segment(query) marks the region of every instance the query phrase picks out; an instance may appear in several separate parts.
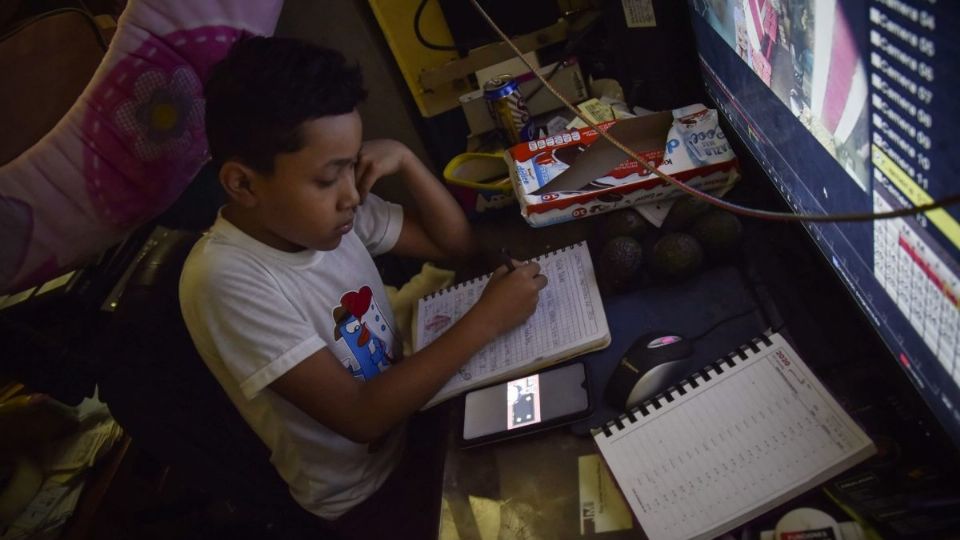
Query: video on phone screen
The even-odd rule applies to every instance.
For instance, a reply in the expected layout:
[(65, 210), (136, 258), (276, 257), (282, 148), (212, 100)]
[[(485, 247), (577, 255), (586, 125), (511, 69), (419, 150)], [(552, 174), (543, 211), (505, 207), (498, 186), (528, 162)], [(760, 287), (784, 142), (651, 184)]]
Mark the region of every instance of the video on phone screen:
[(540, 391), (538, 374), (512, 381), (507, 384), (507, 430), (541, 422), (540, 403)]

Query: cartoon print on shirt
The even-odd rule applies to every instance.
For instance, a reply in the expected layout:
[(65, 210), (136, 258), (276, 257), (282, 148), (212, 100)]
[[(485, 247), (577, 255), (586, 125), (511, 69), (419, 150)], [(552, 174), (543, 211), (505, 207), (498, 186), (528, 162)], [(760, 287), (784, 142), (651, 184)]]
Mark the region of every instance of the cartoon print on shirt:
[(392, 341), (392, 333), (382, 312), (373, 297), (371, 287), (363, 286), (357, 291), (351, 291), (343, 294), (340, 300), (341, 304), (334, 309), (333, 316), (335, 323), (334, 335), (337, 340), (342, 340), (349, 348), (352, 354), (347, 366), (354, 377), (364, 380), (369, 380), (385, 370), (394, 361), (394, 356), (386, 340)]

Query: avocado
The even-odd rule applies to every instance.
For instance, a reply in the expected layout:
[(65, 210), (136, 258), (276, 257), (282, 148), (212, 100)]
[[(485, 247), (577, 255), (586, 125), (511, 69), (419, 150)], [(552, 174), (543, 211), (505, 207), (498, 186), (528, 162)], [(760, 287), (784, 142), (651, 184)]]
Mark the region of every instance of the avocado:
[(649, 262), (651, 271), (659, 277), (669, 279), (680, 279), (690, 276), (700, 268), (704, 257), (703, 250), (698, 241), (691, 235), (684, 233), (671, 233), (662, 237), (654, 244)]
[(644, 218), (633, 208), (624, 208), (606, 214), (604, 220), (601, 225), (603, 239), (608, 240), (620, 236), (626, 236), (638, 239), (643, 236), (647, 228), (647, 224)]
[(617, 236), (607, 241), (601, 251), (598, 261), (597, 267), (598, 282), (603, 292), (607, 293), (625, 290), (632, 282), (642, 265), (642, 251), (640, 243), (632, 237), (624, 236)]
[(706, 255), (713, 260), (727, 260), (736, 254), (742, 234), (742, 224), (737, 216), (729, 212), (718, 209), (713, 209), (699, 217), (691, 224), (687, 232), (700, 243)]
[(702, 199), (693, 197), (689, 195), (683, 195), (675, 201), (673, 205), (668, 212), (661, 227), (662, 233), (671, 233), (684, 230), (698, 217), (712, 208), (710, 204)]

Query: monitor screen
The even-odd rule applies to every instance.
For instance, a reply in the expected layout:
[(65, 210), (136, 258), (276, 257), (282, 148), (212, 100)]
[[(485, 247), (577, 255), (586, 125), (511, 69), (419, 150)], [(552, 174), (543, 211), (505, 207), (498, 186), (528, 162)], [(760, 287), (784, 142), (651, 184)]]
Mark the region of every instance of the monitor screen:
[[(960, 192), (960, 151), (949, 143), (960, 131), (960, 78), (955, 67), (960, 51), (957, 31), (960, 15), (955, 3), (942, 0), (689, 0), (697, 47), (707, 92), (796, 213), (878, 212), (925, 203)], [(960, 441), (960, 282), (958, 259), (960, 244), (960, 208), (950, 207), (911, 217), (852, 223), (805, 224), (807, 229), (876, 328), (894, 357), (958, 445)]]

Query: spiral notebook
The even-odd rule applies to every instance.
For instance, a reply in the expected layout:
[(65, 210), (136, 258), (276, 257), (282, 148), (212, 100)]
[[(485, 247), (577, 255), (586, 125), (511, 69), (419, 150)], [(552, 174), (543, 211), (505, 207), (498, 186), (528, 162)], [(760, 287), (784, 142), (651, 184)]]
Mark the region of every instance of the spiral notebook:
[(637, 519), (650, 540), (714, 538), (824, 482), (875, 453), (874, 444), (836, 402), (783, 337), (776, 333), (755, 339), (617, 419), (593, 431), (595, 442)]
[[(534, 258), (541, 266), (541, 273), (547, 277), (548, 284), (541, 292), (538, 306), (534, 314), (522, 325), (487, 345), (459, 370), (425, 407), (429, 407), (473, 388), (521, 376), (584, 353), (606, 347), (610, 341), (610, 335), (589, 252), (585, 241)], [(415, 351), (427, 346), (465, 314), (478, 300), (491, 275), (454, 285), (418, 300), (414, 325), (413, 346)]]

